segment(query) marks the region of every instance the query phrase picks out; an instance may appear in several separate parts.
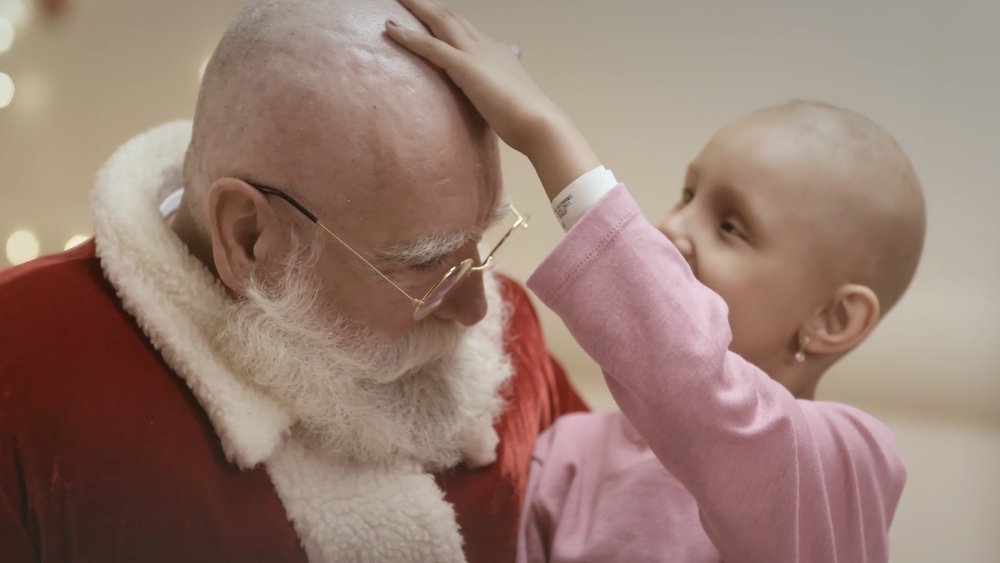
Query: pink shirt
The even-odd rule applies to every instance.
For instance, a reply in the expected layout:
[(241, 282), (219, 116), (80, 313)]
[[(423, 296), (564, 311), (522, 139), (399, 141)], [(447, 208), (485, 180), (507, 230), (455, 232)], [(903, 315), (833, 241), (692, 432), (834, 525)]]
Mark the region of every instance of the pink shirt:
[(854, 407), (828, 402), (799, 400), (755, 366), (728, 350), (731, 338), (726, 304), (719, 296), (698, 282), (675, 247), (646, 221), (625, 188), (619, 184), (582, 218), (529, 278), (528, 285), (561, 318), (584, 350), (600, 365), (621, 412), (565, 416), (539, 438), (535, 448), (518, 539), (517, 561), (810, 562), (888, 561), (888, 529), (903, 488), (906, 472), (891, 431), (879, 421)]

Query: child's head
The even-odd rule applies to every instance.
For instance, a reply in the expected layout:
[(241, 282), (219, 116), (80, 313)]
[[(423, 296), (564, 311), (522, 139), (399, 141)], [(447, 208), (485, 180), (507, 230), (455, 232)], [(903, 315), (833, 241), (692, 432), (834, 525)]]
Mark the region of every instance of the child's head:
[(904, 292), (914, 274), (922, 248), (925, 226), (924, 200), (916, 174), (901, 148), (887, 132), (864, 116), (825, 104), (797, 101), (753, 112), (718, 131), (689, 167), (681, 200), (659, 225), (685, 256), (699, 280), (722, 296), (728, 304), (733, 337), (730, 347), (801, 397), (811, 397), (820, 376), (837, 359), (861, 342)]

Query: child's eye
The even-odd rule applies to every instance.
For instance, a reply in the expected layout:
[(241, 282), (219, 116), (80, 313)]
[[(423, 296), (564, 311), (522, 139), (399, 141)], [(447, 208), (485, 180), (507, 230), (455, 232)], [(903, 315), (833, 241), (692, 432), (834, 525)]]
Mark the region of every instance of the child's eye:
[(694, 197), (694, 191), (690, 188), (685, 187), (682, 191), (682, 195), (681, 202), (682, 204), (686, 204), (692, 201)]
[(742, 239), (746, 238), (740, 229), (732, 222), (727, 220), (721, 223), (720, 228), (723, 232), (737, 236)]

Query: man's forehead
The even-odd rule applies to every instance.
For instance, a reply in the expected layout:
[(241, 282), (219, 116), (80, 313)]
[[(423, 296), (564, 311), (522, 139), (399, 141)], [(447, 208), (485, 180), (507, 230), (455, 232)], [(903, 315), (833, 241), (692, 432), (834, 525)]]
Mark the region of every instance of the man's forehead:
[(434, 226), (430, 232), (422, 232), (409, 239), (390, 243), (380, 251), (387, 256), (396, 257), (410, 253), (417, 254), (422, 250), (424, 259), (436, 254), (443, 255), (453, 252), (470, 242), (480, 240), (488, 230), (493, 229), (511, 214), (511, 207), (505, 198), (493, 199), (493, 203), (485, 208), (486, 212), (477, 216), (475, 223), (466, 227), (439, 231)]
[(431, 112), (411, 113), (395, 104), (361, 102), (363, 92), (352, 95), (351, 110), (323, 102), (296, 110), (298, 116), (273, 127), (273, 135), (260, 135), (257, 162), (261, 171), (253, 176), (295, 189), (295, 195), (313, 202), (317, 214), (328, 216), (348, 214), (367, 218), (393, 209), (401, 213), (429, 207), (477, 206), (483, 197), (494, 197), (499, 183), (498, 157), (485, 128), (446, 108), (430, 119)]
[(452, 240), (475, 238), (499, 202), (499, 176), (490, 162), (454, 162), (448, 167), (404, 166), (404, 159), (376, 164), (377, 170), (361, 168), (336, 179), (341, 185), (330, 186), (315, 198), (321, 200), (319, 215), (345, 231), (363, 250), (373, 252), (410, 246), (419, 247), (427, 237)]

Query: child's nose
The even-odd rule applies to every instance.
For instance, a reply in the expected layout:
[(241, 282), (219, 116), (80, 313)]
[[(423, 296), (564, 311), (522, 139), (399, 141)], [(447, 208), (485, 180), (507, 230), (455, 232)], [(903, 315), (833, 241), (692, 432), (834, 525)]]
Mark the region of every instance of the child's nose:
[(683, 224), (683, 219), (680, 213), (669, 213), (660, 223), (658, 228), (674, 245), (686, 260), (691, 263), (694, 256), (694, 250), (692, 242), (685, 230)]

